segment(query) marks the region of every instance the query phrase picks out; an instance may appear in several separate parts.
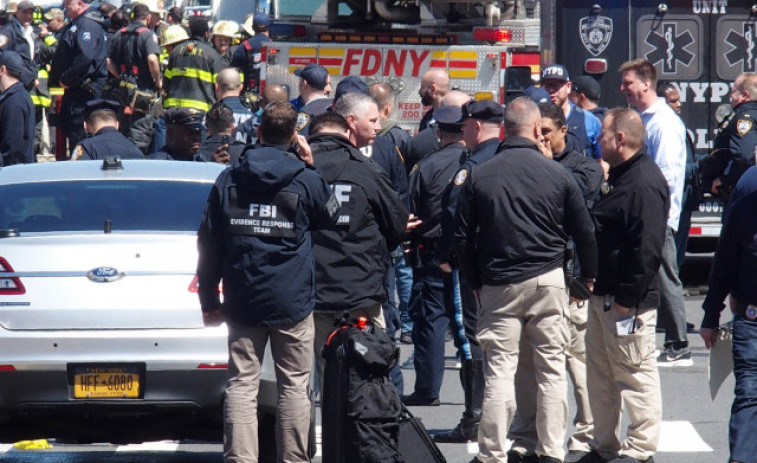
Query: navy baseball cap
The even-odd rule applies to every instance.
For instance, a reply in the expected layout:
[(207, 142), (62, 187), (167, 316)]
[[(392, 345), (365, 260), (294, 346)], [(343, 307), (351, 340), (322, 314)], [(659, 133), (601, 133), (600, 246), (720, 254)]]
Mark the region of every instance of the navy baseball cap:
[(444, 105), (435, 109), (433, 113), (434, 119), (440, 130), (450, 133), (461, 133), (463, 117), (462, 107), (455, 105)]
[(318, 90), (324, 90), (327, 84), (329, 75), (327, 70), (323, 67), (314, 63), (310, 63), (303, 68), (298, 69), (294, 71), (295, 75), (303, 79), (312, 87)]
[(338, 100), (343, 96), (349, 93), (361, 93), (369, 96), (368, 86), (357, 76), (347, 76), (338, 83), (335, 92), (334, 101)]
[(502, 106), (492, 100), (481, 100), (477, 101), (471, 101), (462, 106), (463, 119), (471, 118), (493, 123), (503, 123), (504, 112)]
[(579, 93), (583, 94), (588, 98), (592, 100), (599, 100), (601, 93), (601, 86), (593, 77), (589, 76), (580, 76), (572, 82), (572, 89)]
[(264, 13), (258, 12), (253, 15), (253, 29), (261, 31), (267, 30), (270, 26), (270, 19), (268, 15)]
[(83, 116), (86, 120), (92, 112), (100, 110), (110, 110), (117, 114), (121, 106), (119, 102), (113, 100), (101, 99), (95, 99), (87, 102), (86, 101)]
[(0, 66), (5, 66), (9, 70), (18, 73), (22, 73), (26, 68), (24, 64), (23, 59), (20, 54), (14, 51), (9, 50), (7, 51), (0, 52)]
[(567, 70), (564, 65), (554, 64), (548, 66), (543, 69), (541, 78), (542, 80), (551, 79), (566, 81), (571, 81)]
[(528, 97), (538, 104), (551, 102), (550, 96), (548, 92), (542, 88), (531, 85), (524, 90), (524, 96)]
[(177, 108), (171, 108), (165, 111), (162, 116), (168, 125), (179, 125), (191, 130), (201, 130), (205, 129), (203, 122), (203, 115), (199, 113), (193, 112), (185, 108)]

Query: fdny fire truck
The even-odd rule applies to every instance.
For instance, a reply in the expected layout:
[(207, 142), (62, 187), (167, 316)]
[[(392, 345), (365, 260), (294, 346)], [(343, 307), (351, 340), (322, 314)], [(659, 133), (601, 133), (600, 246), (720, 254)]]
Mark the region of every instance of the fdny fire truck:
[[(394, 116), (405, 129), (414, 130), (424, 111), (418, 93), (421, 77), (428, 69), (444, 69), (449, 73), (452, 85), (478, 99), (489, 98), (504, 104), (538, 79), (541, 66), (553, 63), (565, 64), (571, 76), (590, 75), (599, 81), (602, 89), (601, 106), (626, 106), (626, 98), (620, 91), (619, 67), (624, 61), (644, 57), (656, 66), (660, 80), (667, 80), (679, 90), (683, 106), (682, 115), (699, 157), (709, 153), (720, 124), (729, 111), (729, 87), (740, 72), (754, 72), (757, 67), (757, 2), (742, 0), (554, 0), (528, 1), (328, 0), (321, 2), (300, 2), (276, 0), (262, 4), (275, 20), (270, 32), (274, 40), (264, 51), (261, 81), (287, 85), (293, 97), (297, 96), (298, 80), (292, 72), (309, 63), (319, 63), (330, 71), (333, 86), (344, 76), (357, 74), (367, 82), (386, 82), (396, 90)], [(696, 211), (690, 234), (694, 248), (719, 236), (722, 204), (707, 196)]]

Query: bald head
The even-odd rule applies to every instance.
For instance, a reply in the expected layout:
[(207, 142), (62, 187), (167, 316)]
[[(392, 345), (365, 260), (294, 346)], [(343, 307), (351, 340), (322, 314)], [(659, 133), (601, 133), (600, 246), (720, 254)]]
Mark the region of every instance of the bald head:
[(441, 103), (441, 99), (450, 91), (450, 81), (449, 77), (445, 71), (437, 69), (433, 69), (428, 71), (423, 75), (419, 92), (422, 104), (426, 106), (438, 107)]
[(368, 89), (370, 96), (373, 97), (377, 104), (379, 110), (380, 116), (382, 120), (388, 119), (391, 114), (394, 101), (394, 90), (389, 84), (383, 83), (376, 83), (371, 85)]
[(614, 108), (606, 113), (599, 140), (602, 157), (610, 166), (615, 166), (631, 158), (641, 148), (645, 141), (645, 129), (641, 118), (637, 111), (627, 108)]
[(219, 99), (231, 96), (239, 96), (242, 88), (239, 72), (234, 68), (227, 68), (218, 73), (216, 80), (216, 91)]
[(448, 92), (444, 97), (442, 97), (440, 106), (461, 106), (466, 103), (472, 99), (469, 95), (464, 92), (456, 90)]
[(286, 90), (282, 85), (274, 84), (269, 84), (268, 83), (261, 94), (261, 106), (264, 107), (268, 104), (273, 103), (284, 102), (288, 102), (288, 94)]
[(535, 102), (527, 97), (518, 97), (507, 104), (505, 109), (504, 122), (505, 133), (507, 137), (518, 136), (527, 138), (533, 141), (538, 141), (541, 130), (541, 114)]

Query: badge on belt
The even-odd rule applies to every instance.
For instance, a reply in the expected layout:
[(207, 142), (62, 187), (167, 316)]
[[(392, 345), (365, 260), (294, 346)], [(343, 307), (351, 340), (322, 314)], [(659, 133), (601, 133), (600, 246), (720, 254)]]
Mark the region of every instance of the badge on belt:
[(750, 320), (754, 320), (757, 319), (757, 306), (751, 304), (747, 306), (745, 313), (745, 317)]

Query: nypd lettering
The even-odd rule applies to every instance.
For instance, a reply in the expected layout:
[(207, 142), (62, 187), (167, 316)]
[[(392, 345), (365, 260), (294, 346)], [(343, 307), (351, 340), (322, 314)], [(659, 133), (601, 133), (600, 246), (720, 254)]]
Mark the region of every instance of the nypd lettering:
[(228, 225), (230, 233), (236, 235), (282, 238), (296, 238), (295, 223), (299, 196), (293, 193), (282, 192), (278, 194), (271, 200), (265, 203), (250, 200), (237, 194), (236, 189), (232, 189), (230, 193), (230, 213)]

